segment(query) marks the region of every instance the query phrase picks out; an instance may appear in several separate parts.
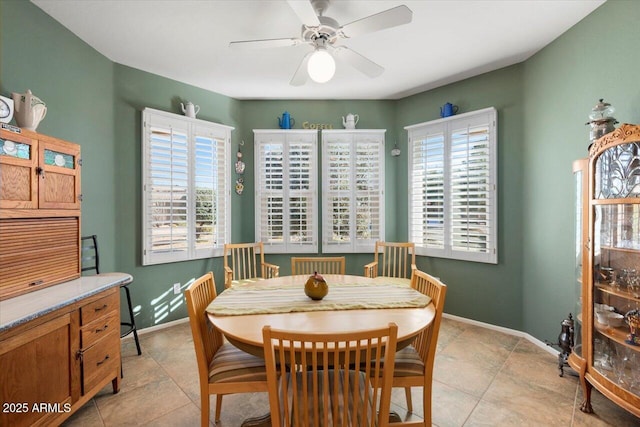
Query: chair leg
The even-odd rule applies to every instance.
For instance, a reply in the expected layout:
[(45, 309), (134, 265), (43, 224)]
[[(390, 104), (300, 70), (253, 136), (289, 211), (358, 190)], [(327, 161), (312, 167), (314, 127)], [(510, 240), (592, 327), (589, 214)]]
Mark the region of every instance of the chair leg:
[(223, 395), (221, 394), (217, 394), (216, 397), (216, 404), (215, 421), (216, 423), (220, 421), (221, 408), (222, 404)]
[(210, 395), (207, 390), (201, 390), (201, 427), (209, 427), (210, 425), (209, 421), (210, 411)]
[(432, 388), (431, 384), (427, 387), (423, 387), (423, 417), (425, 426), (432, 426)]
[(412, 404), (411, 387), (405, 387), (405, 392), (407, 407), (409, 413), (412, 413), (413, 411)]
[(135, 324), (135, 320), (134, 316), (132, 303), (131, 300), (130, 291), (127, 285), (121, 287), (124, 288), (126, 296), (130, 321), (131, 322), (125, 323), (127, 322), (121, 322), (121, 326), (128, 326), (129, 328), (126, 332), (120, 336), (123, 337), (129, 334), (129, 333), (133, 333), (138, 355), (141, 355), (141, 349), (137, 332), (137, 328)]

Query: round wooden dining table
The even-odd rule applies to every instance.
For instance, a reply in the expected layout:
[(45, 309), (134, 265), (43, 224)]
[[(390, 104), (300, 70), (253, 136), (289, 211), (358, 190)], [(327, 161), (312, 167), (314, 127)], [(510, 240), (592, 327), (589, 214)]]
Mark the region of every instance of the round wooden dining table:
[[(274, 329), (278, 329), (324, 333), (329, 334), (387, 327), (390, 322), (394, 322), (398, 327), (398, 350), (410, 344), (414, 337), (433, 322), (435, 315), (435, 309), (432, 303), (422, 307), (400, 308), (333, 309), (324, 311), (295, 311), (279, 313), (224, 315), (207, 314), (210, 321), (233, 345), (247, 352), (264, 358), (262, 330), (264, 326), (269, 325)], [(361, 276), (345, 275), (324, 275), (325, 279), (329, 285), (329, 294), (333, 285), (341, 285), (378, 286), (386, 284), (398, 286), (398, 280), (378, 277), (374, 279)], [(308, 276), (283, 276), (276, 278), (261, 280), (252, 284), (253, 290), (259, 286), (272, 287), (276, 286), (291, 287), (299, 286), (301, 291)], [(243, 284), (233, 286), (238, 291), (242, 291)]]

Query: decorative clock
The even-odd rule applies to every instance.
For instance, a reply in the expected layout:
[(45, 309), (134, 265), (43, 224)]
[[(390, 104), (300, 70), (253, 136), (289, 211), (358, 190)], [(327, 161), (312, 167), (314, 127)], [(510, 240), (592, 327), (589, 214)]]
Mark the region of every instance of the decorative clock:
[(14, 112), (14, 103), (13, 99), (5, 97), (0, 95), (0, 122), (4, 123), (8, 123), (12, 120)]

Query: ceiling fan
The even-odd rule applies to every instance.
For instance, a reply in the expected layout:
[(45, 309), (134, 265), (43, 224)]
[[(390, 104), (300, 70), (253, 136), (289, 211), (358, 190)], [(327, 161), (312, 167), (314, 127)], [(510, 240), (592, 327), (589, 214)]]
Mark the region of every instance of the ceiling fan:
[(301, 37), (256, 40), (234, 41), (230, 43), (230, 48), (241, 49), (246, 49), (297, 46), (303, 44), (311, 45), (313, 50), (305, 55), (289, 84), (296, 86), (304, 85), (309, 77), (320, 84), (330, 80), (335, 72), (335, 62), (334, 57), (350, 65), (369, 77), (376, 77), (384, 73), (384, 68), (372, 61), (345, 46), (335, 44), (338, 40), (352, 37), (410, 23), (412, 19), (412, 11), (405, 5), (398, 6), (360, 19), (341, 26), (336, 20), (324, 15), (330, 4), (330, 0), (311, 0), (307, 1), (287, 0), (289, 5), (303, 23)]

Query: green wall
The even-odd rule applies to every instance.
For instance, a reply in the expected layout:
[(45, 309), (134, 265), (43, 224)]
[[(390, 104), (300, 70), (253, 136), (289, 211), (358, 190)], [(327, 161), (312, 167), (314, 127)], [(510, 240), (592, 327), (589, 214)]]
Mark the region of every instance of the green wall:
[(101, 251), (101, 266), (105, 271), (114, 270), (117, 266), (115, 258), (115, 196), (115, 176), (113, 172), (116, 153), (114, 149), (114, 102), (113, 89), (114, 67), (113, 63), (90, 47), (30, 2), (2, 0), (0, 4), (0, 93), (8, 97), (13, 92), (25, 93), (28, 88), (47, 104), (47, 115), (37, 128), (39, 132), (80, 144), (83, 163), (81, 183), (84, 200), (82, 204), (82, 234), (98, 234)]
[(586, 157), (589, 140), (588, 114), (601, 97), (616, 108), (615, 117), (622, 123), (640, 123), (640, 86), (638, 76), (640, 65), (639, 45), (640, 41), (640, 1), (608, 1), (544, 49), (524, 63), (524, 132), (523, 157), (524, 161), (523, 202), (523, 300), (524, 330), (540, 338), (554, 339), (560, 331), (559, 322), (571, 312), (575, 314), (574, 273), (575, 259), (572, 160)]
[[(125, 66), (116, 64), (114, 73), (115, 119), (114, 149), (117, 154), (117, 161), (113, 166), (117, 188), (116, 201), (117, 265), (119, 270), (132, 274), (135, 280), (134, 285), (130, 286), (133, 300), (142, 306), (136, 321), (143, 327), (185, 317), (186, 313), (182, 297), (173, 294), (172, 285), (179, 282), (183, 287), (188, 280), (198, 277), (208, 271), (213, 271), (219, 290), (223, 288), (222, 258), (189, 261), (142, 267), (142, 229), (141, 120), (142, 110), (147, 107), (181, 114), (181, 102), (190, 101), (200, 106), (199, 118), (240, 128), (240, 117), (239, 102), (230, 98)], [(237, 145), (236, 130), (232, 134), (233, 146)]]
[[(30, 89), (47, 103), (49, 113), (37, 130), (82, 144), (83, 158), (83, 234), (98, 233), (105, 270), (127, 271), (134, 276), (133, 299), (139, 306), (137, 321), (141, 328), (187, 316), (182, 300), (170, 293), (171, 285), (212, 270), (222, 288), (221, 259), (195, 261), (141, 267), (141, 122), (141, 112), (144, 106), (179, 113), (179, 103), (188, 100), (201, 106), (199, 117), (237, 127), (232, 136), (234, 152), (243, 139), (248, 181), (243, 196), (232, 195), (233, 231), (233, 241), (253, 241), (253, 128), (277, 128), (276, 117), (289, 110), (300, 128), (301, 122), (330, 123), (340, 129), (342, 116), (350, 112), (362, 116), (358, 128), (387, 128), (386, 199), (386, 238), (402, 240), (407, 236), (406, 164), (407, 154), (405, 126), (438, 118), (439, 106), (452, 101), (463, 112), (494, 106), (498, 112), (499, 263), (494, 265), (421, 257), (418, 266), (440, 277), (449, 285), (446, 312), (528, 332), (540, 339), (554, 339), (559, 332), (559, 322), (574, 308), (573, 279), (574, 257), (571, 160), (586, 155), (588, 129), (585, 125), (590, 108), (602, 97), (616, 106), (620, 122), (640, 123), (640, 90), (637, 84), (638, 54), (640, 2), (609, 1), (528, 61), (509, 67), (396, 101), (325, 100), (321, 101), (238, 100), (110, 62), (29, 2), (0, 0), (0, 92), (5, 95)], [(348, 255), (348, 273), (359, 274), (372, 255)], [(288, 255), (268, 257), (281, 265), (283, 274), (289, 273)], [(403, 153), (397, 159), (389, 155), (396, 139)]]
[[(295, 128), (301, 128), (304, 122), (330, 125), (335, 129), (342, 129), (342, 117), (350, 113), (359, 114), (358, 129), (386, 129), (385, 164), (385, 230), (386, 240), (392, 241), (398, 237), (396, 232), (397, 222), (395, 194), (396, 184), (397, 159), (391, 156), (390, 152), (393, 147), (393, 141), (398, 138), (395, 129), (395, 117), (396, 101), (332, 100), (310, 101), (288, 100), (272, 101), (243, 101), (242, 106), (244, 127), (238, 131), (245, 143), (243, 151), (247, 164), (245, 175), (245, 191), (242, 196), (235, 196), (241, 199), (240, 208), (241, 221), (235, 223), (243, 228), (233, 235), (234, 241), (254, 241), (254, 200), (253, 196), (255, 189), (253, 180), (254, 172), (254, 162), (253, 129), (271, 129), (278, 128), (277, 117), (287, 110), (295, 120)], [(345, 254), (347, 258), (347, 273), (363, 275), (364, 265), (372, 260), (372, 254)], [(281, 266), (280, 274), (290, 274), (290, 257), (295, 254), (269, 255), (268, 260)], [(318, 158), (321, 165), (321, 139), (319, 135)], [(322, 169), (317, 181), (321, 187)], [(322, 227), (320, 218), (318, 227)], [(406, 241), (406, 233), (402, 239)], [(322, 188), (318, 188), (319, 195)]]
[[(521, 306), (522, 298), (522, 199), (522, 153), (523, 147), (522, 68), (520, 64), (399, 100), (397, 111), (397, 123), (400, 128), (438, 118), (440, 106), (447, 102), (458, 105), (460, 113), (472, 111), (493, 106), (498, 111), (498, 261), (497, 265), (426, 257), (419, 257), (417, 263), (419, 268), (441, 278), (448, 286), (445, 312), (519, 330), (522, 326)], [(409, 177), (404, 172), (398, 175), (398, 188), (406, 188)], [(407, 232), (406, 207), (399, 218), (404, 236)], [(397, 206), (407, 207), (407, 200), (404, 192), (398, 192)]]

